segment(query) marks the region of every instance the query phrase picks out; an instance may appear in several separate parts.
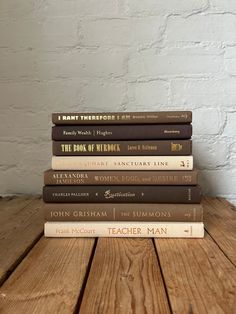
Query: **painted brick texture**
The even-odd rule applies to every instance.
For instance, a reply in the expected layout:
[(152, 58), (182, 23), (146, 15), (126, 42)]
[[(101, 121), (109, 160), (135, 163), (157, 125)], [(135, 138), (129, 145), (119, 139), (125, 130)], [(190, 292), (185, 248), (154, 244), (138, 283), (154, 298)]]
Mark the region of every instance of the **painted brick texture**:
[(0, 143), (1, 147), (0, 162), (0, 190), (2, 195), (20, 193), (40, 193), (43, 182), (42, 172), (50, 167), (51, 147), (50, 137), (51, 115), (52, 111), (86, 111), (179, 110), (193, 110), (194, 150), (195, 163), (200, 171), (200, 180), (205, 193), (224, 197), (236, 203), (236, 147), (235, 143), (236, 129), (236, 1), (232, 0), (98, 0), (54, 0), (34, 1), (0, 0), (0, 120)]

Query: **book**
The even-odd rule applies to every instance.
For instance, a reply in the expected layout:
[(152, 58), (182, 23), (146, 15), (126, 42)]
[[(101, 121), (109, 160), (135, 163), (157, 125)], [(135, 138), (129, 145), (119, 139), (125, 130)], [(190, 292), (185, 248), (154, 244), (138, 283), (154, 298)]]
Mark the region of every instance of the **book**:
[(192, 140), (160, 140), (158, 141), (93, 141), (53, 141), (52, 150), (54, 155), (63, 156), (77, 156), (84, 155), (86, 156), (91, 155), (95, 156), (96, 155), (191, 155), (192, 151)]
[(193, 170), (193, 156), (52, 156), (52, 169), (55, 170)]
[(52, 122), (57, 125), (66, 125), (71, 124), (75, 125), (86, 124), (139, 124), (148, 123), (153, 124), (160, 123), (164, 124), (173, 123), (192, 123), (192, 111), (173, 111), (151, 112), (146, 112), (114, 112), (92, 113), (52, 113)]
[(93, 203), (95, 204), (87, 203), (88, 204), (80, 203), (45, 203), (44, 210), (44, 216), (46, 221), (154, 221), (177, 222), (203, 222), (203, 208), (201, 204), (162, 204), (148, 203), (144, 204), (136, 203), (131, 204), (129, 203), (113, 203), (109, 204), (105, 203)]
[(43, 191), (43, 199), (45, 202), (60, 203), (99, 203), (139, 203), (200, 203), (201, 199), (201, 190), (199, 186), (159, 186), (155, 185), (145, 186), (135, 186), (131, 185), (125, 186), (100, 186), (44, 186)]
[(170, 139), (187, 139), (191, 138), (192, 134), (192, 124), (167, 125), (159, 124), (142, 125), (99, 125), (95, 126), (91, 125), (83, 126), (78, 125), (74, 125), (56, 126), (52, 127), (52, 140), (66, 141), (95, 140), (147, 140)]
[(151, 171), (153, 170), (145, 171), (121, 171), (97, 170), (79, 171), (70, 171), (62, 170), (62, 171), (50, 169), (44, 172), (44, 184), (47, 185), (130, 185), (128, 184), (137, 185), (196, 185), (198, 182), (198, 172), (195, 170), (190, 170), (185, 171), (181, 170), (177, 171), (169, 171), (171, 170), (163, 171)]
[(162, 238), (204, 238), (204, 226), (202, 222), (195, 223), (173, 222), (110, 222), (46, 222), (44, 226), (44, 233), (45, 237), (139, 237)]

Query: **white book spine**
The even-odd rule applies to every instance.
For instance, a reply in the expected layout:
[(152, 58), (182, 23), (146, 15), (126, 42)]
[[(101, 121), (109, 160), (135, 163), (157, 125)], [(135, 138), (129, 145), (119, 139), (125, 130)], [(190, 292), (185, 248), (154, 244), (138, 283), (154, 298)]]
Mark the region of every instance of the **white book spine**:
[(52, 169), (55, 170), (193, 170), (193, 156), (52, 156)]
[(167, 223), (163, 222), (46, 222), (44, 226), (44, 231), (45, 237), (135, 237), (158, 238), (204, 238), (204, 226), (202, 222), (194, 223), (171, 222)]

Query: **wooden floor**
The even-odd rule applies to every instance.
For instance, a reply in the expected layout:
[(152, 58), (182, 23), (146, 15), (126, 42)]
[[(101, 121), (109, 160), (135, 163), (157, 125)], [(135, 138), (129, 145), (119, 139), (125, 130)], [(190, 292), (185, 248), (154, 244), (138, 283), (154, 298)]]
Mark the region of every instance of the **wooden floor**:
[(231, 314), (236, 313), (236, 213), (235, 208), (223, 199), (215, 198), (205, 198), (203, 202), (204, 206), (204, 221), (206, 230), (204, 239), (119, 239), (112, 238), (88, 239), (47, 239), (43, 237), (43, 206), (40, 197), (8, 197), (0, 200), (0, 313), (16, 314), (21, 313), (90, 313), (110, 314), (115, 313), (125, 314), (130, 313), (176, 313), (180, 314), (187, 313), (227, 313)]

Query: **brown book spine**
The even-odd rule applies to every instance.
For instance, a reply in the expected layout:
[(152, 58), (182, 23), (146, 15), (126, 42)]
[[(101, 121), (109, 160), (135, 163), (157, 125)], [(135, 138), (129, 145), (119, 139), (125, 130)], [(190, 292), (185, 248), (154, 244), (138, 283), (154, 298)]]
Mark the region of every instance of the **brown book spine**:
[(132, 185), (128, 186), (44, 186), (43, 191), (43, 200), (48, 203), (52, 202), (57, 203), (101, 203), (105, 202), (112, 203), (200, 203), (201, 199), (201, 191), (199, 186), (152, 186), (154, 185), (146, 186), (135, 186)]
[(60, 171), (48, 170), (44, 172), (44, 184), (47, 185), (130, 185), (128, 184), (135, 185), (196, 185), (198, 182), (198, 174), (196, 170), (190, 171), (122, 171)]
[(164, 124), (185, 123), (192, 123), (192, 111), (163, 111), (161, 112), (116, 112), (94, 113), (52, 113), (52, 122), (57, 125), (74, 125), (89, 124), (87, 125), (96, 124), (149, 124), (160, 123)]
[(157, 221), (170, 222), (203, 222), (203, 209), (202, 205), (194, 204), (136, 204), (138, 203), (130, 204), (107, 204), (103, 203), (87, 204), (83, 204), (65, 203), (61, 204), (47, 203), (44, 208), (45, 220), (48, 221), (152, 221), (159, 222)]
[(90, 125), (86, 126), (73, 125), (69, 126), (56, 126), (52, 127), (52, 140), (61, 141), (66, 141), (103, 140), (147, 140), (170, 139), (187, 139), (191, 138), (192, 134), (192, 124), (178, 124), (174, 125), (154, 124), (147, 125), (125, 125), (121, 126), (117, 125), (103, 125), (94, 126)]
[(91, 155), (156, 155), (191, 155), (192, 151), (192, 140), (171, 140), (167, 141), (163, 140), (161, 141), (93, 141), (63, 141), (65, 142), (57, 141), (53, 141), (53, 155), (60, 156), (68, 156)]

